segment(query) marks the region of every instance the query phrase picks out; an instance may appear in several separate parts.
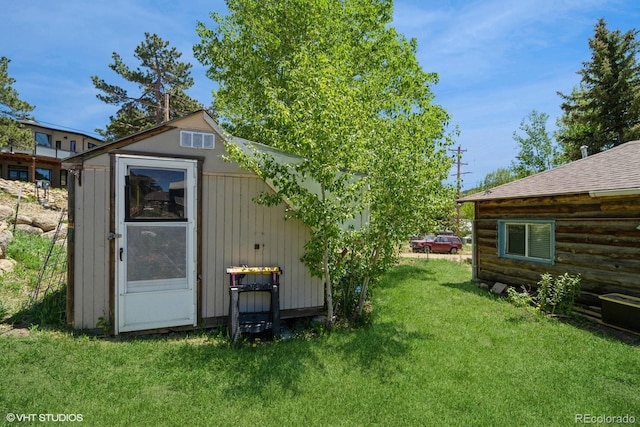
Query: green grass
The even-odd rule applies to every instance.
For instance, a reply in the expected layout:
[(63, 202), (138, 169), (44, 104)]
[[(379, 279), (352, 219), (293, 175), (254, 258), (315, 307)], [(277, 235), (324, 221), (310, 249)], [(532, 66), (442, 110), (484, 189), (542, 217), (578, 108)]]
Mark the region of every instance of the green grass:
[[(4, 320), (11, 323), (31, 322), (49, 326), (59, 326), (64, 324), (64, 313), (60, 311), (65, 307), (65, 290), (63, 285), (66, 280), (66, 248), (60, 244), (62, 239), (55, 247), (51, 248), (52, 240), (24, 233), (19, 231), (14, 232), (14, 237), (7, 247), (7, 257), (17, 262), (13, 271), (0, 276), (0, 321)], [(49, 262), (47, 270), (41, 272), (42, 265), (49, 254)], [(38, 298), (30, 302), (30, 296), (35, 294), (37, 290)]]
[(6, 413), (81, 413), (85, 425), (342, 426), (421, 426), (555, 426), (574, 425), (576, 414), (640, 416), (640, 347), (586, 328), (542, 317), (528, 310), (516, 307), (473, 286), (468, 265), (442, 260), (406, 261), (389, 273), (375, 290), (373, 321), (370, 327), (352, 331), (340, 330), (313, 338), (295, 338), (273, 343), (230, 347), (224, 337), (203, 332), (166, 336), (107, 340), (52, 331), (34, 331), (24, 336), (0, 335), (0, 418)]

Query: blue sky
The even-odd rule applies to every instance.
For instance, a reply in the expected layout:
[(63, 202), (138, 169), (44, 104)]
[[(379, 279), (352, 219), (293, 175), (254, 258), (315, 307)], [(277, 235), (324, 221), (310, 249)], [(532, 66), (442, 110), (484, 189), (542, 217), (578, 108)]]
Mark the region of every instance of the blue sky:
[[(441, 82), (434, 88), (437, 103), (445, 107), (452, 117), (451, 124), (460, 128), (457, 143), (463, 150), (463, 188), (473, 187), (490, 172), (510, 165), (518, 151), (513, 136), (521, 121), (533, 109), (549, 114), (548, 130), (553, 131), (556, 119), (561, 113), (557, 90), (568, 94), (580, 79), (576, 73), (589, 58), (588, 40), (598, 19), (604, 17), (610, 30), (640, 28), (640, 2), (636, 0), (465, 0), (395, 0), (393, 24), (401, 34), (418, 40), (418, 58), (424, 70), (438, 73)], [(192, 74), (197, 84), (187, 92), (206, 106), (211, 103), (214, 83), (205, 77), (205, 68), (193, 58), (192, 46), (199, 41), (195, 31), (196, 21), (203, 21), (211, 28), (210, 11), (225, 13), (225, 3), (219, 0), (93, 0), (26, 0), (22, 2), (5, 2), (0, 29), (0, 55), (10, 58), (9, 73), (17, 82), (13, 85), (22, 99), (37, 107), (33, 113), (38, 121), (56, 127), (69, 128), (91, 134), (95, 128), (103, 128), (117, 109), (98, 100), (89, 76), (96, 74), (111, 84), (125, 85), (108, 67), (112, 52), (118, 52), (132, 69), (138, 65), (132, 52), (144, 39), (144, 32), (155, 33), (183, 53), (182, 60), (193, 64)]]

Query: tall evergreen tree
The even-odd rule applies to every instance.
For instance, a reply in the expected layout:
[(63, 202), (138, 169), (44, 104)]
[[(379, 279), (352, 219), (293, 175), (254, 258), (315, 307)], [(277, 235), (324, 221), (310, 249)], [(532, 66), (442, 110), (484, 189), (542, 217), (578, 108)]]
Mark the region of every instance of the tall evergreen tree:
[(567, 156), (574, 159), (579, 157), (580, 146), (586, 145), (590, 154), (613, 147), (640, 136), (640, 67), (637, 56), (640, 44), (636, 38), (638, 31), (630, 30), (623, 34), (620, 30), (608, 31), (604, 18), (600, 19), (595, 27), (594, 36), (588, 40), (591, 51), (591, 60), (583, 63), (583, 67), (578, 73), (581, 77), (580, 85), (567, 95), (558, 92), (564, 101), (561, 106), (564, 112), (558, 123), (559, 129), (556, 136)]
[(9, 77), (8, 68), (10, 61), (7, 57), (0, 57), (0, 146), (29, 147), (33, 145), (33, 136), (31, 131), (20, 124), (17, 120), (29, 118), (29, 113), (35, 108), (24, 101), (19, 99), (19, 93), (11, 86), (15, 83), (15, 79)]
[(97, 76), (91, 77), (94, 86), (102, 92), (96, 96), (105, 103), (121, 106), (115, 116), (110, 116), (110, 122), (105, 129), (95, 129), (107, 140), (114, 140), (164, 122), (167, 107), (166, 100), (168, 94), (169, 106), (169, 119), (174, 118), (201, 108), (201, 104), (183, 92), (193, 86), (194, 81), (190, 74), (191, 64), (178, 61), (182, 54), (175, 47), (169, 48), (169, 43), (154, 34), (145, 33), (145, 41), (136, 47), (134, 55), (141, 62), (141, 66), (133, 70), (126, 65), (120, 55), (114, 52), (112, 56), (114, 62), (108, 66), (127, 81), (136, 84), (141, 93), (132, 96), (125, 88), (109, 84)]

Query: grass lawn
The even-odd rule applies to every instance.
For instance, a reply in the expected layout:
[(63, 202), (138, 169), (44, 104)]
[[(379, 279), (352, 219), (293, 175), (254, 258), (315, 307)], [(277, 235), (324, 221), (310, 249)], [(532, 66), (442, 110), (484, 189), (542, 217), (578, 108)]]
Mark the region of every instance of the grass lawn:
[(336, 331), (315, 337), (299, 337), (274, 343), (230, 347), (224, 337), (202, 332), (156, 337), (111, 340), (72, 335), (66, 332), (41, 330), (22, 335), (6, 334), (0, 336), (0, 421), (4, 422), (5, 413), (28, 414), (82, 414), (83, 425), (116, 425), (327, 426), (342, 425), (421, 426), (555, 426), (574, 425), (577, 413), (593, 416), (633, 416), (640, 424), (640, 346), (518, 308), (475, 287), (468, 265), (442, 260), (404, 260), (375, 291), (373, 325), (356, 331)]

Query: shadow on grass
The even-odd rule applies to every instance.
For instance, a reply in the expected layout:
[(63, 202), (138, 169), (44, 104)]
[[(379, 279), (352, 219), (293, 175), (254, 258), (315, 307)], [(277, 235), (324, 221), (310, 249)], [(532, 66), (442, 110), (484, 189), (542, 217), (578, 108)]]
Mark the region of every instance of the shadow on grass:
[(473, 280), (466, 280), (468, 281), (438, 283), (438, 285), (452, 289), (453, 289), (479, 296), (489, 299), (493, 301), (505, 299), (505, 296), (493, 293), (488, 289), (484, 289), (477, 286)]
[(66, 286), (55, 290), (46, 292), (44, 296), (40, 298), (32, 304), (25, 303), (22, 308), (12, 315), (4, 323), (12, 324), (14, 328), (27, 327), (37, 327), (38, 329), (45, 330), (63, 331), (68, 330), (66, 323)]
[[(574, 327), (611, 340), (619, 341), (636, 346), (640, 345), (640, 336), (628, 331), (620, 330), (602, 324), (593, 319), (587, 317), (574, 312), (573, 316), (561, 317), (557, 317), (547, 316), (543, 313), (535, 311), (533, 307), (518, 307), (519, 313), (506, 319), (506, 322), (513, 324), (531, 323), (539, 321), (546, 316), (560, 322), (570, 325)], [(506, 294), (494, 294), (488, 289), (479, 288), (473, 281), (467, 281), (455, 283), (442, 283), (439, 285), (458, 290), (483, 297), (494, 301), (498, 301), (502, 300), (507, 301)]]
[(415, 330), (409, 331), (401, 324), (393, 322), (382, 322), (346, 335), (334, 346), (346, 363), (352, 363), (354, 368), (364, 372), (369, 376), (375, 377), (380, 382), (392, 381), (397, 375), (404, 374), (400, 371), (405, 363), (398, 363), (399, 360), (407, 360), (415, 348), (421, 347), (433, 337), (428, 334)]
[(275, 393), (294, 396), (308, 388), (306, 382), (315, 379), (319, 382), (335, 383), (341, 376), (341, 372), (360, 371), (366, 377), (370, 377), (380, 382), (392, 381), (399, 374), (405, 364), (398, 361), (409, 359), (414, 348), (430, 338), (419, 332), (408, 331), (400, 325), (386, 322), (355, 330), (337, 330), (329, 334), (309, 339), (300, 337), (265, 344), (244, 342), (238, 346), (231, 346), (220, 341), (216, 344), (195, 345), (187, 343), (171, 348), (162, 357), (164, 365), (161, 369), (194, 371), (206, 369), (225, 379), (216, 384), (223, 394), (248, 402), (252, 400), (269, 401)]

